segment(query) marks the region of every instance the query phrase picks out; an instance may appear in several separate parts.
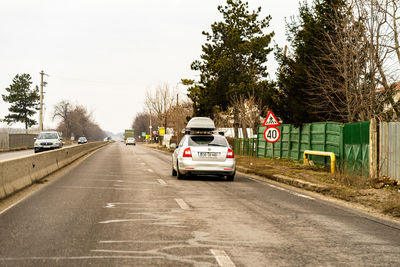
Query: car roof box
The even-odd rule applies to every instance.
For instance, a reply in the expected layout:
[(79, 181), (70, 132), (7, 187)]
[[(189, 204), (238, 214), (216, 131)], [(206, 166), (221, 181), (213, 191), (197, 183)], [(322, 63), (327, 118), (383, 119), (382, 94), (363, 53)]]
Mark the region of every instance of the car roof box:
[(207, 117), (193, 117), (188, 123), (186, 127), (187, 129), (192, 130), (204, 130), (211, 131), (215, 129), (215, 126), (213, 120)]

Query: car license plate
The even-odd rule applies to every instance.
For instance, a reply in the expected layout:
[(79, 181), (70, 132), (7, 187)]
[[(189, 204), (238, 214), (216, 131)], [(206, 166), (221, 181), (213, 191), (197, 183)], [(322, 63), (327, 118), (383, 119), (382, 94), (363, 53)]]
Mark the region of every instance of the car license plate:
[(199, 157), (206, 158), (216, 158), (218, 153), (214, 152), (199, 152)]

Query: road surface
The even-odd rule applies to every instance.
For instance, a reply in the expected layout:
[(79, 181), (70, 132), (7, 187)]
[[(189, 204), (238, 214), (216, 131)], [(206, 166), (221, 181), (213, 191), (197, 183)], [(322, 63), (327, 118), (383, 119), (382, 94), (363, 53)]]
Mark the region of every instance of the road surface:
[(0, 266), (7, 266), (154, 266), (351, 266), (370, 265), (379, 266), (400, 266), (400, 224), (380, 220), (274, 183), (260, 182), (238, 174), (234, 182), (228, 182), (216, 177), (201, 177), (183, 180), (178, 180), (170, 175), (171, 171), (170, 155), (141, 146), (126, 146), (121, 143), (113, 143), (101, 149), (64, 174), (9, 209), (0, 214)]

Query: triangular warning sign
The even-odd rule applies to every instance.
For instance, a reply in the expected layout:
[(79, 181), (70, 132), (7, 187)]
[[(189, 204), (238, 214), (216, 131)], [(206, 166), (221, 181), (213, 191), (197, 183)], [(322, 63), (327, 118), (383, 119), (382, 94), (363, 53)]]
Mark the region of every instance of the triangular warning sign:
[(263, 126), (268, 126), (266, 127), (273, 126), (280, 126), (280, 124), (273, 113), (271, 112), (273, 111), (269, 111), (269, 112), (266, 119), (263, 124)]

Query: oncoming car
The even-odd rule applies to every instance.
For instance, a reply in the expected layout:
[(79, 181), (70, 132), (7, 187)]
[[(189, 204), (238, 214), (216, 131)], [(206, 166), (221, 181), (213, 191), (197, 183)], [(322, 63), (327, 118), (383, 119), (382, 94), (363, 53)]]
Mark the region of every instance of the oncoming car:
[(172, 156), (172, 175), (178, 177), (176, 178), (181, 179), (188, 175), (213, 175), (226, 176), (227, 181), (233, 181), (235, 176), (236, 167), (235, 164), (234, 153), (225, 137), (219, 134), (214, 134), (215, 127), (213, 122), (210, 118), (196, 117), (189, 121), (187, 128), (187, 133), (182, 139)]
[(79, 137), (78, 142), (78, 144), (83, 144), (87, 143), (87, 138), (85, 137)]
[(34, 151), (35, 153), (46, 150), (49, 150), (61, 148), (63, 145), (61, 136), (55, 131), (50, 131), (46, 132), (42, 132), (35, 138), (34, 147)]
[(126, 143), (124, 144), (129, 145), (136, 145), (135, 140), (135, 138), (131, 137), (130, 137), (126, 139)]

